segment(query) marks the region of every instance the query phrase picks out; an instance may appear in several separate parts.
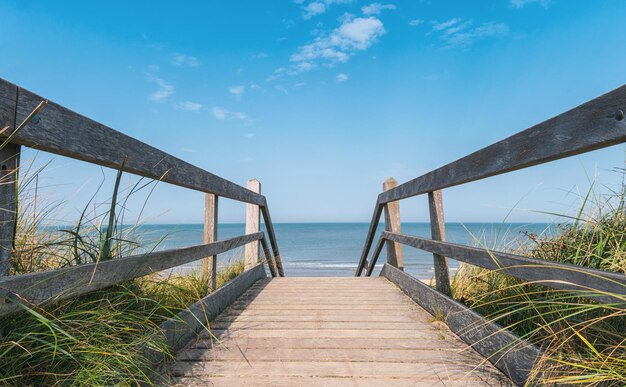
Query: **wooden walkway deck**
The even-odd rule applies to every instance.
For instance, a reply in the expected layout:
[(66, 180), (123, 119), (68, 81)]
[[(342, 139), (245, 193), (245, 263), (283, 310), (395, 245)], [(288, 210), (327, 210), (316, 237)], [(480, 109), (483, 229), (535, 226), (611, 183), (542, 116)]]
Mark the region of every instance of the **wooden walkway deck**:
[(172, 369), (177, 385), (274, 386), (315, 385), (333, 386), (458, 385), (468, 386), (487, 385), (492, 386), (511, 385), (509, 379), (421, 308), (385, 278), (277, 278), (260, 280), (223, 313), (210, 324), (214, 337), (205, 334), (180, 352)]

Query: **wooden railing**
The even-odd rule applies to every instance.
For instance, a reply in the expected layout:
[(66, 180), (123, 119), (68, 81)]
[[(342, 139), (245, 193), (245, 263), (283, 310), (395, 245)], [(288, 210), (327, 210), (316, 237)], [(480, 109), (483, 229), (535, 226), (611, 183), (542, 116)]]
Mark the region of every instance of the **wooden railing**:
[[(588, 289), (592, 285), (595, 290), (607, 293), (596, 298), (601, 300), (624, 303), (623, 297), (616, 300), (615, 294), (626, 296), (626, 276), (582, 267), (554, 263), (454, 244), (445, 242), (445, 231), (443, 215), (442, 189), (521, 169), (559, 159), (626, 142), (626, 122), (623, 117), (626, 106), (626, 85), (606, 94), (435, 170), (381, 193), (378, 197), (360, 260), (355, 275), (371, 275), (384, 244), (401, 244), (432, 252), (434, 256), (436, 289), (447, 295), (451, 293), (447, 257), (489, 269), (502, 271), (523, 280), (537, 282), (549, 287), (560, 289)], [(392, 231), (386, 220), (386, 231), (381, 236), (369, 263), (368, 257), (383, 210), (389, 211), (389, 206), (396, 201), (428, 193), (431, 219), (432, 239), (404, 235)], [(395, 256), (387, 263), (396, 267)]]
[[(623, 117), (626, 106), (626, 85), (593, 100), (401, 185), (397, 185), (393, 179), (386, 181), (383, 192), (378, 196), (362, 253), (355, 275), (371, 275), (384, 246), (387, 245), (387, 261), (380, 274), (394, 283), (428, 312), (442, 318), (449, 328), (519, 385), (533, 384), (532, 380), (544, 371), (534, 369), (542, 355), (539, 348), (451, 298), (452, 294), (448, 264), (448, 258), (509, 275), (525, 281), (564, 291), (576, 291), (576, 295), (588, 298), (612, 308), (626, 308), (626, 275), (537, 259), (446, 242), (442, 194), (443, 189), (625, 142), (626, 138), (626, 122)], [(400, 227), (399, 200), (428, 193), (432, 239), (401, 234)], [(403, 272), (402, 245), (413, 247), (433, 253), (435, 277), (435, 289)], [(368, 258), (383, 211), (385, 215), (385, 230), (380, 236), (370, 260)]]
[[(40, 104), (45, 99), (27, 90), (0, 79), (0, 127), (5, 143), (0, 152), (2, 180), (0, 187), (0, 297), (0, 316), (17, 310), (20, 304), (39, 305), (49, 301), (71, 297), (152, 273), (195, 261), (205, 259), (205, 268), (210, 274), (211, 287), (215, 286), (216, 255), (249, 244), (254, 244), (258, 252), (259, 241), (272, 276), (285, 276), (266, 198), (262, 195), (190, 164), (173, 156), (52, 102), (48, 102), (42, 110)], [(28, 274), (8, 276), (17, 214), (17, 180), (21, 145), (107, 167), (206, 193), (204, 244), (195, 246), (146, 254)], [(253, 209), (260, 209), (269, 239), (269, 247), (264, 233), (260, 231), (258, 221), (252, 233), (247, 227), (247, 235), (217, 241), (217, 210), (218, 196), (246, 203)], [(18, 131), (14, 130), (23, 122), (27, 123)], [(41, 110), (33, 114), (34, 109), (39, 106)]]

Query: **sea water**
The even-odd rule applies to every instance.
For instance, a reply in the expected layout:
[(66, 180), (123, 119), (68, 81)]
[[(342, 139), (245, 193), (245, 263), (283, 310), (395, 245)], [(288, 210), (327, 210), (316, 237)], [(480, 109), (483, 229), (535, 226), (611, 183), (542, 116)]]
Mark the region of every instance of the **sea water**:
[[(274, 227), (286, 276), (353, 276), (362, 252), (369, 225), (368, 223), (276, 223)], [(447, 240), (454, 243), (500, 250), (506, 249), (529, 240), (524, 233), (539, 233), (550, 232), (547, 224), (498, 223), (446, 223)], [(199, 224), (184, 224), (180, 225), (140, 225), (140, 232), (145, 243), (150, 244), (162, 237), (163, 241), (157, 246), (157, 250), (176, 248), (201, 244), (203, 226)], [(421, 279), (431, 279), (434, 274), (432, 254), (404, 245), (403, 250), (405, 271)], [(401, 223), (402, 234), (430, 237), (430, 223)], [(245, 224), (218, 224), (218, 239), (225, 239), (244, 234)], [(243, 259), (243, 247), (218, 255), (218, 267), (236, 259)], [(378, 272), (386, 260), (386, 249), (383, 249), (374, 273)], [(198, 262), (187, 265), (177, 270), (190, 270), (199, 268), (202, 263)], [(453, 272), (459, 266), (456, 261), (450, 259), (450, 268)], [(384, 228), (382, 224), (378, 227), (376, 239), (370, 252), (370, 257), (379, 234)]]

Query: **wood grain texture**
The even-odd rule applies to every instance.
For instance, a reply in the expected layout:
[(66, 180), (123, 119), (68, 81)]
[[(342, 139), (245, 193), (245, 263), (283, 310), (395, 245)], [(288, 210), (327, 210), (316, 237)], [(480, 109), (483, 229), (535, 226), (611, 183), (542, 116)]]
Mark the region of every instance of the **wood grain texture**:
[[(401, 234), (400, 205), (399, 201), (385, 203), (384, 208), (385, 231)], [(402, 245), (398, 243), (386, 243), (387, 253), (387, 263), (402, 270), (404, 269)], [(393, 177), (389, 177), (383, 184), (383, 192), (397, 187), (398, 183)], [(375, 263), (372, 263), (370, 266), (372, 269)], [(368, 273), (372, 273), (368, 268)]]
[[(217, 232), (218, 230), (218, 196), (211, 194), (205, 194), (204, 222), (203, 235), (203, 243), (206, 244), (211, 243), (218, 240)], [(207, 257), (203, 259), (203, 271), (204, 277), (208, 279), (210, 289), (215, 289), (216, 285), (217, 269), (217, 255)]]
[(530, 372), (541, 353), (538, 348), (498, 325), (489, 321), (472, 310), (405, 273), (391, 266), (386, 264), (380, 274), (395, 284), (407, 295), (431, 314), (443, 316), (443, 320), (449, 328), (469, 345), (481, 354), (519, 385), (525, 385), (529, 382)]
[(580, 295), (602, 302), (612, 304), (619, 307), (626, 308), (626, 275), (542, 260), (511, 254), (498, 252), (446, 242), (436, 241), (425, 238), (384, 232), (381, 237), (423, 250), (435, 253), (470, 264), (497, 271), (520, 279), (556, 289), (576, 291)]
[[(431, 235), (433, 240), (446, 241), (446, 236), (444, 215), (443, 204), (442, 191), (439, 190), (428, 193), (429, 211), (430, 217)], [(449, 275), (449, 269), (447, 259), (445, 256), (435, 253), (433, 253), (435, 280), (437, 290), (448, 296), (452, 294)]]
[[(0, 170), (0, 277), (5, 276), (9, 274), (10, 263), (15, 227), (15, 218), (17, 202), (16, 194), (17, 168), (19, 165), (19, 146), (10, 144), (0, 151), (0, 164), (5, 167)], [(5, 83), (0, 83), (0, 129), (7, 127), (14, 129), (16, 126), (17, 87), (11, 84)]]
[(626, 109), (626, 85), (572, 109), (444, 166), (400, 185), (394, 189), (381, 193), (377, 201), (382, 204), (418, 195), (512, 171), (618, 144), (626, 141), (626, 120), (616, 120), (616, 111)]
[(370, 224), (364, 245), (358, 265), (356, 269), (355, 276), (360, 277), (364, 269), (367, 271), (368, 267), (373, 265), (368, 265), (367, 258), (372, 244), (375, 237), (376, 232), (383, 210), (383, 205), (377, 200)]
[(0, 279), (0, 301), (0, 316), (21, 309), (17, 302), (39, 305), (52, 300), (64, 299), (86, 293), (128, 280), (198, 260), (204, 257), (222, 253), (263, 237), (263, 232), (237, 237), (204, 245), (156, 252), (117, 259), (47, 271), (16, 276), (10, 276)]
[[(308, 385), (320, 380), (322, 385), (395, 385), (410, 385), (421, 383), (431, 385), (511, 385), (510, 381), (439, 322), (386, 280), (378, 278), (291, 278), (261, 279), (210, 324), (211, 332), (203, 332), (198, 340), (189, 344), (185, 350), (179, 352), (171, 372), (179, 384), (218, 385)], [(343, 291), (351, 286), (370, 289), (352, 299)], [(372, 314), (381, 300), (393, 307)], [(335, 309), (337, 296), (352, 302)], [(323, 293), (305, 291), (322, 286), (327, 290)], [(264, 305), (278, 305), (269, 314)], [(292, 289), (302, 289), (298, 297)]]
[[(72, 111), (51, 101), (38, 116), (37, 122), (31, 122), (16, 136), (13, 142), (48, 152), (116, 169), (123, 168), (127, 172), (166, 182), (171, 184), (244, 202), (265, 205), (264, 197), (236, 184), (188, 163), (140, 141)], [(17, 102), (17, 122), (23, 120), (44, 98), (20, 87)], [(0, 79), (0, 89), (5, 90), (16, 87), (7, 81)]]
[(261, 239), (260, 240), (261, 247), (264, 253), (265, 261), (267, 265), (270, 272), (271, 277), (276, 277), (277, 275), (277, 271), (275, 262), (273, 259), (271, 254), (265, 237)]
[(269, 209), (267, 204), (260, 207), (263, 218), (272, 250), (274, 264), (275, 264), (278, 276), (283, 277), (285, 276), (279, 250)]
[[(248, 203), (246, 206), (246, 212), (245, 233), (250, 234), (255, 233), (260, 231), (260, 210), (258, 205)], [(258, 241), (247, 244), (244, 248), (245, 251), (244, 262), (246, 270), (257, 265), (259, 261), (260, 254), (259, 253), (259, 245)], [(259, 181), (255, 179), (250, 179), (247, 183), (247, 188), (253, 192), (261, 193), (261, 185)]]

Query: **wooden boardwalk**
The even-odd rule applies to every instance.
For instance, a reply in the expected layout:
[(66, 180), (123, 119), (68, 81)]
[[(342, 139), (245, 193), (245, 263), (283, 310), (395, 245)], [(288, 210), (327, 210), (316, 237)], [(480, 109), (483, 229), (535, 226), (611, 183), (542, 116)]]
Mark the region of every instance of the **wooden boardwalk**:
[(260, 280), (210, 324), (214, 338), (207, 333), (180, 352), (172, 368), (175, 383), (179, 385), (260, 385), (274, 386), (319, 385), (340, 386), (441, 385), (488, 386), (512, 385), (508, 378), (420, 307), (386, 278), (277, 278)]

